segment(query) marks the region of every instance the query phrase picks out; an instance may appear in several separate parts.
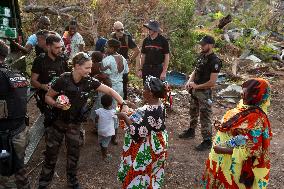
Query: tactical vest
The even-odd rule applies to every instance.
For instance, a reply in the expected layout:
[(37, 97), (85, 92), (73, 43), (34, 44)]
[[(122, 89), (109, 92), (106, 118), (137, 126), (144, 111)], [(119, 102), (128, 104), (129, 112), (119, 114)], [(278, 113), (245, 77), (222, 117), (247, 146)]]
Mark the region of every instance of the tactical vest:
[(70, 109), (68, 110), (58, 110), (58, 119), (62, 120), (68, 123), (75, 123), (82, 122), (84, 119), (84, 115), (87, 110), (86, 109), (87, 100), (92, 89), (91, 86), (91, 82), (87, 81), (94, 78), (90, 78), (92, 77), (82, 78), (84, 79), (80, 86), (76, 86), (73, 82), (72, 79), (72, 75), (69, 71), (68, 73), (64, 73), (61, 77), (62, 77), (64, 82), (64, 86), (60, 92), (60, 94), (64, 94), (65, 95), (69, 98), (71, 105)]
[(16, 73), (12, 71), (7, 68), (0, 67), (0, 72), (2, 72), (7, 79), (7, 81), (9, 84), (9, 92), (5, 94), (0, 94), (0, 100), (4, 100), (6, 103), (8, 111), (8, 114), (6, 119), (11, 119), (24, 118), (26, 114), (27, 110), (27, 92), (29, 84), (29, 83), (25, 77), (18, 73)]

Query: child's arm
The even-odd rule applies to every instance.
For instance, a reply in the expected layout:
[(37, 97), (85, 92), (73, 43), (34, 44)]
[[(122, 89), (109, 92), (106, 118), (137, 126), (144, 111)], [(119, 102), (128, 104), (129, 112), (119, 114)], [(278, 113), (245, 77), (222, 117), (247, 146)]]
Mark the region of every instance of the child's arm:
[(101, 62), (100, 67), (101, 72), (102, 71), (106, 71), (104, 70), (110, 69), (111, 71), (111, 66), (110, 65), (104, 66), (103, 65)]
[(120, 113), (116, 113), (117, 117), (120, 119), (124, 120), (127, 125), (128, 126), (132, 124), (133, 122), (127, 115), (125, 112), (118, 112)]

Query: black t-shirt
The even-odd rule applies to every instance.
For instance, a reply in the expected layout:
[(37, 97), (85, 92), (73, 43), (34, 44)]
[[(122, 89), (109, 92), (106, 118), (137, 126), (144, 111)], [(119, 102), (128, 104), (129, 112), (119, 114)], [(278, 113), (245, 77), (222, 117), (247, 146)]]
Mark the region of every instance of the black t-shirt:
[(51, 87), (52, 89), (60, 94), (62, 94), (66, 95), (69, 99), (71, 106), (68, 110), (59, 110), (60, 114), (59, 115), (59, 119), (66, 121), (76, 122), (80, 122), (81, 120), (80, 119), (82, 116), (83, 107), (86, 105), (90, 92), (96, 90), (101, 84), (99, 81), (92, 77), (87, 77), (82, 79), (79, 83), (75, 83), (74, 79), (73, 78), (72, 73), (64, 73), (60, 78), (56, 80), (56, 81)]
[[(133, 49), (137, 47), (137, 46), (133, 39), (130, 35), (126, 34), (122, 35), (124, 36), (120, 38), (116, 37), (115, 32), (112, 37), (113, 38), (119, 40), (121, 43), (120, 49), (119, 49), (118, 53), (122, 55), (125, 59), (128, 59), (129, 58), (128, 54), (128, 50), (131, 49)], [(128, 42), (125, 41), (128, 40)]]
[(144, 39), (142, 47), (141, 53), (145, 54), (145, 65), (159, 65), (163, 63), (165, 58), (165, 54), (168, 54), (169, 52), (169, 44), (166, 38), (163, 36), (159, 34), (156, 38), (152, 40), (149, 35), (148, 37)]
[(54, 60), (53, 60), (46, 54), (40, 54), (40, 55), (36, 57), (33, 63), (31, 71), (34, 73), (39, 74), (38, 81), (42, 84), (47, 84), (51, 82), (54, 78), (58, 77), (63, 73), (69, 71), (67, 63), (60, 57), (58, 57)]
[(197, 63), (195, 68), (195, 72), (194, 83), (198, 84), (202, 84), (207, 82), (211, 79), (210, 78), (211, 73), (219, 73), (222, 66), (222, 63), (220, 59), (213, 53), (211, 54), (206, 56), (203, 54), (200, 55), (197, 59)]

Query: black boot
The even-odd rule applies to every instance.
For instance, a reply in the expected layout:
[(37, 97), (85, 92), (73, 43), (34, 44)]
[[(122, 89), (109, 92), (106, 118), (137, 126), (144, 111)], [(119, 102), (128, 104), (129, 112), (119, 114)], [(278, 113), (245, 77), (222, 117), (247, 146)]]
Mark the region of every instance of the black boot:
[(195, 129), (191, 128), (187, 129), (189, 130), (183, 132), (183, 133), (179, 135), (179, 138), (184, 138), (185, 139), (186, 138), (191, 139), (195, 137)]
[(210, 139), (208, 140), (203, 140), (201, 144), (195, 147), (195, 150), (200, 151), (204, 151), (210, 149), (211, 149), (212, 145), (212, 141)]

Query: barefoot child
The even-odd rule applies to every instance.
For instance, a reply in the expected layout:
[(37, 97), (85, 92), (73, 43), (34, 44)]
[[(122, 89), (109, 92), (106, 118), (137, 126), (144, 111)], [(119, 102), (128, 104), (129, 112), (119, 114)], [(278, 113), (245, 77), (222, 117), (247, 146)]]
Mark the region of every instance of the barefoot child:
[(145, 104), (144, 106), (139, 108), (129, 117), (124, 113), (117, 113), (119, 119), (123, 119), (127, 125), (124, 130), (126, 130), (123, 149), (120, 166), (118, 173), (118, 180), (122, 182), (122, 189), (131, 188), (160, 188), (163, 186), (164, 176), (164, 166), (167, 155), (168, 139), (168, 135), (165, 126), (165, 112), (164, 107), (159, 98), (164, 98), (166, 94), (166, 87), (160, 79), (151, 76), (146, 79), (143, 93), (143, 97)]

